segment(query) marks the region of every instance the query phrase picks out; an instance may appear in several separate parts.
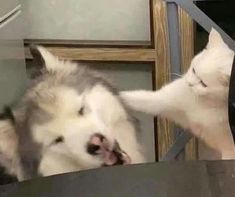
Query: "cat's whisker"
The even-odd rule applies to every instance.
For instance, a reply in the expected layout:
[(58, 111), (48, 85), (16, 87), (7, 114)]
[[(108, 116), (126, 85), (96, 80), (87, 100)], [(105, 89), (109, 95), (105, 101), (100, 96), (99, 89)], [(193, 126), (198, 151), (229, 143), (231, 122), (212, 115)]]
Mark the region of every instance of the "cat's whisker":
[(176, 76), (181, 78), (183, 75), (176, 73), (170, 73), (170, 75)]

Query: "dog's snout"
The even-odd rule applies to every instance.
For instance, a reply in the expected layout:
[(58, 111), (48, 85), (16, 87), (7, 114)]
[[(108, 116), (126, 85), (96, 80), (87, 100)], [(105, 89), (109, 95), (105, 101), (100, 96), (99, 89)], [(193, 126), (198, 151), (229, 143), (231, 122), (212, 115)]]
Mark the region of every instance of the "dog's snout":
[(100, 154), (101, 149), (103, 145), (105, 137), (101, 134), (96, 134), (92, 136), (87, 145), (87, 152), (92, 155), (95, 155)]
[(103, 166), (119, 165), (123, 165), (131, 163), (131, 159), (129, 157), (121, 148), (117, 140), (113, 140), (115, 141), (113, 143), (109, 141), (106, 137), (101, 134), (93, 134), (87, 144), (87, 152), (91, 155), (96, 156), (94, 155), (99, 155), (103, 160), (104, 161)]

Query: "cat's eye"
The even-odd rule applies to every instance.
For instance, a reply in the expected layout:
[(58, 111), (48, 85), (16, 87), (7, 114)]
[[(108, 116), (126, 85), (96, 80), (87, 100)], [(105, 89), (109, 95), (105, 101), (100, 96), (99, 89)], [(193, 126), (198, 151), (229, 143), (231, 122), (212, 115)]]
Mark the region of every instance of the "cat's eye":
[(64, 141), (64, 137), (62, 136), (60, 136), (56, 138), (53, 142), (53, 144), (63, 143)]
[(84, 115), (84, 107), (81, 107), (78, 112), (79, 115), (82, 116)]
[(195, 75), (196, 73), (194, 67), (193, 69), (192, 67), (192, 71)]
[(202, 86), (206, 88), (208, 86), (201, 80), (200, 82)]
[(192, 72), (197, 76), (195, 77), (198, 77), (202, 86), (206, 88), (207, 86), (204, 82), (204, 81), (199, 78), (196, 74), (196, 72), (194, 68), (192, 68)]

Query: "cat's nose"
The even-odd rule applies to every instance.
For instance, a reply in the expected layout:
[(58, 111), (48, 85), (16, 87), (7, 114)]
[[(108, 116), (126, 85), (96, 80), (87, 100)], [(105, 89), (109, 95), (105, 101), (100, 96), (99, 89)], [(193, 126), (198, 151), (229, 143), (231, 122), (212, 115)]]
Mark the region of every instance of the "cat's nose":
[(193, 85), (194, 84), (188, 83), (188, 84), (191, 88)]
[(104, 142), (106, 138), (101, 134), (97, 133), (98, 134), (94, 134), (90, 139), (87, 144), (87, 152), (92, 155), (96, 155), (100, 154), (105, 145), (105, 142)]

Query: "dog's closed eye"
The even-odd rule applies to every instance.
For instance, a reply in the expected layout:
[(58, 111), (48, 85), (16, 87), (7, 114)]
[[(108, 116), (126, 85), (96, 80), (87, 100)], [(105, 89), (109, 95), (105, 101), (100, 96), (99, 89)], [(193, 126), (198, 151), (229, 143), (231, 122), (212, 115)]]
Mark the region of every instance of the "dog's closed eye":
[(60, 136), (56, 138), (53, 142), (53, 144), (56, 144), (64, 142), (64, 137), (62, 136)]
[(84, 107), (81, 107), (78, 112), (78, 114), (82, 116), (83, 114), (84, 116)]

